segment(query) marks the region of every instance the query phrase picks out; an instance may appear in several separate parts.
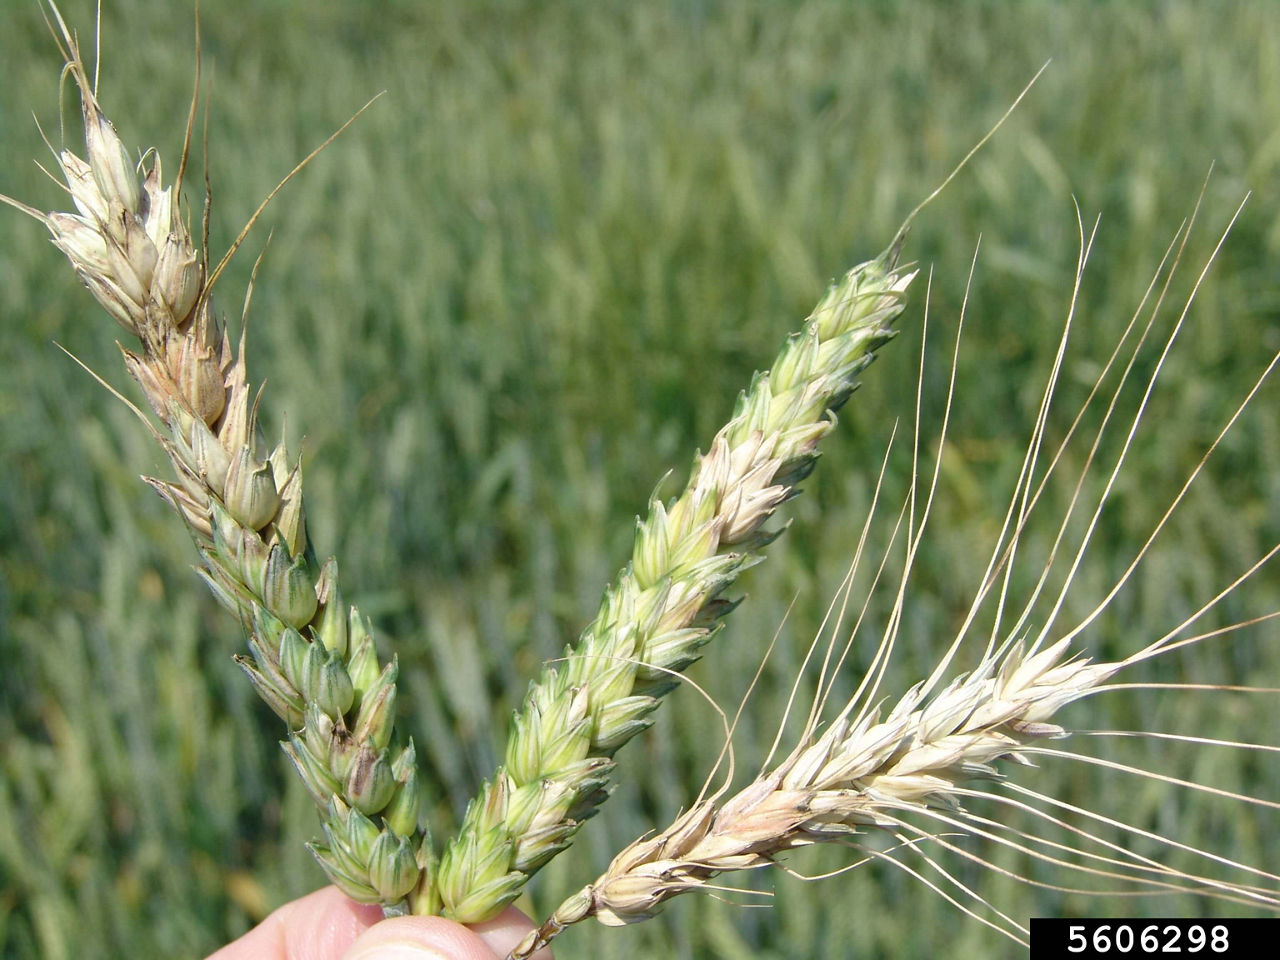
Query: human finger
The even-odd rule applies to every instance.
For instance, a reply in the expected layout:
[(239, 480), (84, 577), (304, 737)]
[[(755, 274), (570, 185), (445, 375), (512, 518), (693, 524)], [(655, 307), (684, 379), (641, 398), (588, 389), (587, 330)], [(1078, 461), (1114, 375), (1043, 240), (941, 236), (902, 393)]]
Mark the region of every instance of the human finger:
[(376, 906), (355, 903), (331, 885), (282, 906), (251, 931), (211, 955), (207, 960), (338, 960), (363, 932), (382, 919), (382, 910)]

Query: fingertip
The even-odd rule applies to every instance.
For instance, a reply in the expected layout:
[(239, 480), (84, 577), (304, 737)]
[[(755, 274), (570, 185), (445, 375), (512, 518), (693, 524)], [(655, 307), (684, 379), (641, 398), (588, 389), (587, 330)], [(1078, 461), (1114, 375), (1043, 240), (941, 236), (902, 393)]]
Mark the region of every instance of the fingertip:
[[(343, 956), (342, 960), (499, 960), (516, 946), (534, 926), (528, 917), (515, 908), (509, 908), (493, 920), (469, 928), (450, 920), (438, 917), (402, 917), (385, 920), (363, 934)], [(550, 950), (542, 950), (532, 960), (551, 960)]]
[(363, 934), (343, 956), (341, 960), (494, 960), (495, 953), (481, 937), (456, 922), (438, 917), (399, 917), (385, 920)]

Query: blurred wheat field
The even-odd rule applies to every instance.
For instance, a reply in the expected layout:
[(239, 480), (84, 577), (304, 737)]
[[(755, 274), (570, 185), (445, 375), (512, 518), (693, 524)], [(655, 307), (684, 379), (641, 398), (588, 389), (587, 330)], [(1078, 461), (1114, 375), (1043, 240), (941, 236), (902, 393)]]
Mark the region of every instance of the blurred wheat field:
[[(1273, 4), (723, 3), (384, 3), (225, 0), (202, 11), (216, 259), (275, 181), (379, 89), (388, 94), (286, 190), (223, 283), (220, 308), (235, 316), (254, 256), (274, 230), (250, 309), (250, 373), (269, 382), (263, 420), (302, 442), (312, 540), (341, 559), (346, 587), (403, 667), (402, 719), (424, 757), (436, 831), (444, 834), (499, 756), (509, 716), (538, 664), (576, 636), (627, 553), (634, 520), (657, 480), (707, 443), (749, 377), (805, 315), (832, 276), (881, 250), (897, 226), (1051, 56), (1054, 63), (1010, 123), (915, 226), (906, 255), (934, 268), (931, 343), (949, 342), (973, 249), (982, 237), (933, 529), (914, 575), (891, 691), (924, 677), (960, 622), (1011, 488), (1069, 298), (1077, 251), (1075, 207), (1103, 217), (1064, 374), (1064, 422), (1091, 384), (1211, 166), (1216, 165), (1187, 261), (1198, 268), (1245, 191), (1255, 191), (1199, 297), (1074, 591), (1077, 617), (1102, 597), (1280, 341), (1280, 17)], [(5, 212), (0, 235), (0, 955), (22, 957), (199, 956), (323, 880), (302, 844), (315, 830), (310, 803), (275, 747), (279, 726), (230, 661), (242, 638), (194, 578), (191, 541), (137, 478), (161, 460), (130, 414), (53, 347), (54, 340), (123, 386), (109, 324), (33, 224)], [(894, 417), (911, 418), (921, 333), (922, 287), (788, 514), (792, 528), (743, 584), (749, 598), (691, 676), (727, 707), (737, 704), (792, 599), (798, 598), (735, 741), (748, 768), (763, 759), (799, 660), (851, 558)], [(810, 885), (774, 873), (751, 881), (777, 894), (764, 911), (716, 901), (675, 903), (660, 920), (621, 932), (585, 926), (557, 943), (557, 956), (1016, 956), (1019, 952), (903, 874), (876, 865)], [(1280, 422), (1273, 383), (1223, 444), (1148, 563), (1083, 642), (1102, 656), (1121, 656), (1174, 626), (1280, 539)], [(687, 804), (719, 750), (710, 709), (688, 689), (670, 697), (653, 731), (620, 754), (619, 790), (571, 851), (543, 872), (523, 908), (537, 915), (597, 873), (617, 848)], [(177, 156), (192, 80), (192, 11), (183, 4), (121, 0), (104, 4), (101, 97), (125, 140)], [(1280, 863), (1275, 817), (1047, 758), (1033, 775), (1036, 788), (1252, 863)], [(30, 160), (47, 157), (31, 112), (58, 143), (57, 55), (35, 3), (9, 3), (0, 37), (0, 192), (51, 208), (62, 199)], [(1083, 725), (1278, 742), (1273, 698), (1146, 691), (1108, 695), (1068, 712)], [(1268, 624), (1151, 664), (1141, 678), (1280, 686), (1280, 637)], [(1256, 757), (1150, 742), (1086, 745), (1089, 751), (1265, 797), (1280, 797), (1280, 773)], [(1084, 897), (1029, 887), (958, 862), (954, 870), (1012, 916), (1165, 913), (1204, 909), (1191, 902)], [(1220, 623), (1280, 609), (1274, 569), (1229, 599)], [(927, 356), (923, 400), (936, 417), (946, 385), (946, 347)], [(908, 481), (910, 445), (896, 446), (885, 497), (900, 504)], [(827, 850), (792, 863), (816, 874), (843, 862)], [(67, 2), (63, 12), (88, 35), (93, 5)]]

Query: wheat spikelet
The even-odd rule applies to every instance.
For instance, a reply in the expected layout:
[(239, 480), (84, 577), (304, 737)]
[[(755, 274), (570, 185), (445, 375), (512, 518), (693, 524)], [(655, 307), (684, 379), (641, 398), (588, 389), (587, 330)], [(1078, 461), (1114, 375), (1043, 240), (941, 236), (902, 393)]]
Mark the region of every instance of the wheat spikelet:
[(170, 460), (176, 479), (143, 478), (180, 514), (196, 540), (203, 562), (199, 572), (217, 598), (247, 626), (251, 656), (236, 658), (259, 694), (289, 726), (284, 748), (320, 810), (327, 840), (312, 850), (329, 875), (347, 894), (360, 901), (396, 903), (426, 878), (419, 900), (430, 901), (431, 850), (418, 829), (419, 790), (413, 743), (392, 747), (397, 663), (379, 664), (369, 626), (354, 607), (344, 606), (334, 558), (320, 564), (307, 538), (300, 463), (292, 462), (283, 442), (266, 451), (257, 424), (258, 399), (247, 378), (243, 336), (234, 350), (209, 296), (221, 269), (199, 256), (181, 209), (181, 168), (176, 182), (165, 185), (159, 155), (140, 173), (97, 100), (74, 36), (51, 4), (61, 34), (62, 50), (81, 97), (87, 158), (62, 149), (55, 154), (76, 213), (45, 213), (6, 197), (5, 201), (44, 223), (82, 282), (113, 318), (141, 344), (135, 349), (122, 348), (124, 362), (159, 422), (158, 429), (138, 410)]
[[(1279, 616), (1279, 611), (1189, 637), (1174, 639), (1280, 553), (1278, 544), (1174, 629), (1122, 660), (1093, 663), (1073, 648), (1080, 633), (1110, 604), (1161, 532), (1210, 456), (1280, 360), (1271, 361), (1196, 466), (1125, 572), (1088, 617), (1050, 642), (1053, 624), (1136, 432), (1148, 398), (1204, 276), (1202, 272), (1160, 355), (1047, 622), (1034, 634), (1027, 629), (1032, 604), (1039, 598), (1120, 395), (1152, 324), (1148, 321), (1115, 388), (1041, 576), (1003, 642), (996, 644), (1009, 585), (1007, 574), (1029, 518), (1084, 413), (1077, 416), (1039, 484), (1033, 483), (1061, 361), (1055, 364), (1001, 534), (964, 624), (930, 676), (909, 690), (883, 718), (874, 700), (907, 600), (900, 586), (882, 642), (855, 694), (819, 735), (821, 691), (830, 689), (831, 648), (823, 663), (818, 695), (797, 744), (787, 757), (731, 797), (700, 797), (669, 826), (626, 847), (600, 876), (563, 902), (510, 956), (525, 959), (574, 924), (592, 916), (610, 926), (646, 920), (677, 894), (724, 890), (713, 881), (722, 873), (765, 867), (790, 850), (818, 843), (840, 842), (905, 869), (982, 922), (1022, 942), (1027, 929), (961, 884), (924, 853), (919, 856), (966, 896), (999, 915), (992, 922), (861, 837), (868, 832), (890, 834), (904, 850), (931, 843), (995, 869), (945, 837), (956, 834), (983, 837), (1052, 865), (1133, 884), (1154, 892), (1192, 892), (1267, 910), (1280, 910), (1280, 875), (1074, 808), (1067, 812), (1109, 823), (1131, 836), (1158, 841), (1246, 877), (1231, 879), (1179, 870), (1072, 827), (1079, 839), (1104, 847), (1103, 853), (1072, 849), (1030, 832), (1017, 832), (965, 810), (966, 799), (991, 795), (982, 785), (1004, 781), (1003, 767), (1032, 765), (1034, 756), (1085, 757), (1047, 745), (1070, 734), (1054, 717), (1067, 704), (1123, 686), (1110, 683), (1117, 672), (1175, 649)], [(973, 669), (940, 686), (979, 608), (989, 599), (999, 604), (991, 640)], [(903, 586), (919, 549), (937, 481), (936, 471), (918, 524), (915, 490), (905, 511), (910, 517)], [(1120, 769), (1218, 795), (1232, 801), (1280, 810), (1280, 804), (1118, 765)], [(1019, 798), (1025, 796), (1055, 807), (1055, 800), (1018, 786), (1014, 778), (1007, 803), (1058, 827), (1068, 824)], [(1163, 303), (1190, 227), (1170, 247), (1178, 247), (1152, 310), (1152, 322)], [(1093, 402), (1139, 317), (1141, 306), (1084, 404)], [(1179, 737), (1180, 741), (1275, 752), (1280, 746)], [(1093, 241), (1083, 233), (1076, 292)], [(863, 547), (860, 543), (840, 607), (846, 603)], [(1062, 859), (1063, 852), (1077, 855), (1085, 865)]]

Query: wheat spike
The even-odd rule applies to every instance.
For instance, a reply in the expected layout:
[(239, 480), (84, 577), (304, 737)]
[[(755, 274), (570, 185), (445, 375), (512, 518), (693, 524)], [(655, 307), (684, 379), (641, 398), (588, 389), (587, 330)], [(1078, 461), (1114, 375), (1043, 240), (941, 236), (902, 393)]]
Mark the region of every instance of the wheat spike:
[(905, 291), (916, 271), (897, 267), (892, 252), (855, 268), (831, 287), (798, 334), (791, 336), (768, 372), (758, 373), (706, 454), (697, 456), (685, 491), (668, 504), (653, 500), (648, 517), (639, 522), (631, 561), (607, 592), (597, 616), (559, 665), (546, 668), (515, 718), (504, 765), (468, 808), (458, 837), (441, 856), (438, 887), (446, 916), (465, 922), (483, 921), (519, 895), (529, 876), (570, 843), (574, 833), (604, 797), (614, 751), (647, 726), (660, 697), (679, 683), (674, 675), (694, 662), (734, 603), (723, 596), (740, 572), (760, 559), (760, 550), (777, 535), (764, 524), (815, 465), (817, 443), (834, 428), (834, 412), (846, 401), (876, 349), (893, 335), (890, 324), (903, 308)]
[(159, 426), (137, 410), (171, 461), (174, 479), (143, 478), (182, 516), (202, 555), (200, 573), (218, 599), (247, 627), (250, 656), (235, 657), (258, 693), (289, 726), (284, 748), (321, 812), (326, 840), (312, 850), (333, 881), (356, 900), (394, 904), (426, 880), (417, 900), (430, 902), (431, 850), (418, 829), (419, 791), (413, 744), (392, 746), (397, 666), (379, 664), (370, 627), (355, 608), (344, 606), (335, 559), (319, 564), (306, 533), (301, 468), (281, 443), (267, 451), (257, 424), (258, 399), (247, 378), (243, 336), (234, 350), (209, 296), (219, 271), (199, 256), (181, 209), (181, 181), (165, 185), (159, 156), (152, 152), (149, 168), (134, 162), (98, 102), (73, 34), (52, 4), (68, 69), (80, 92), (85, 133), (86, 158), (64, 149), (55, 155), (76, 213), (43, 212), (8, 198), (1, 198), (44, 224), (86, 288), (140, 346), (121, 350), (127, 370), (142, 390)]

